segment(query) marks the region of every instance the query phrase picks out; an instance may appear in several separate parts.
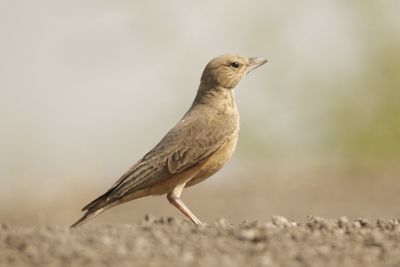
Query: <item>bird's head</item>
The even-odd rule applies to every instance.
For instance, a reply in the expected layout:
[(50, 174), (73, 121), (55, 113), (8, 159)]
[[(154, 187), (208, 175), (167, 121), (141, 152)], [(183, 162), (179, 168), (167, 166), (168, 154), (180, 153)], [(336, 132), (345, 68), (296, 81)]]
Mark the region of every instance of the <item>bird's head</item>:
[(223, 55), (213, 59), (208, 63), (203, 72), (201, 79), (201, 83), (208, 86), (215, 87), (220, 87), (228, 89), (233, 89), (239, 82), (244, 76), (252, 70), (262, 65), (268, 61), (262, 58), (250, 58), (234, 55)]

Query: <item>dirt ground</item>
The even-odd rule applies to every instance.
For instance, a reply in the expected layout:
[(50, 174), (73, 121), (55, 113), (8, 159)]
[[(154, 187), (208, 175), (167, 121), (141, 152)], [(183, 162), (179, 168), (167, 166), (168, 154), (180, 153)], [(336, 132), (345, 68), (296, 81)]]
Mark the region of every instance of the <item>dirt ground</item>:
[(231, 224), (228, 220), (220, 219), (208, 225), (198, 227), (185, 220), (173, 218), (153, 218), (147, 215), (141, 222), (134, 224), (119, 224), (115, 225), (99, 224), (89, 224), (77, 229), (71, 229), (65, 226), (14, 226), (2, 224), (0, 230), (0, 266), (177, 266), (400, 266), (400, 220), (378, 220), (373, 222), (362, 219), (350, 220), (345, 217), (330, 219), (311, 217), (302, 222), (290, 221), (283, 217), (276, 216), (265, 222), (243, 222), (239, 224)]
[[(291, 172), (283, 172), (256, 174), (231, 182), (229, 175), (216, 177), (195, 187), (186, 189), (183, 194), (183, 200), (207, 226), (197, 227), (192, 224), (162, 196), (139, 199), (111, 209), (80, 228), (71, 230), (68, 226), (81, 216), (80, 208), (103, 191), (106, 185), (86, 186), (80, 183), (72, 188), (66, 188), (53, 194), (51, 198), (45, 198), (42, 190), (23, 191), (15, 190), (14, 198), (0, 203), (0, 266), (161, 266), (367, 266), (400, 266), (400, 194), (399, 169), (388, 170), (327, 172), (323, 169), (312, 171), (290, 168)], [(145, 217), (147, 213), (155, 215)]]

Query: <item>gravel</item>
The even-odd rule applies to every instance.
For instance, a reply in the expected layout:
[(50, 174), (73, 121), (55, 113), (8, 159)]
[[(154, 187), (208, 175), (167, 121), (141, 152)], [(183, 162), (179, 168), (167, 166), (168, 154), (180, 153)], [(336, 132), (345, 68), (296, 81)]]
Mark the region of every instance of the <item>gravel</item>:
[(400, 266), (400, 220), (378, 220), (373, 222), (363, 219), (350, 220), (344, 216), (338, 219), (328, 219), (310, 216), (304, 222), (292, 221), (276, 215), (266, 222), (252, 221), (244, 221), (240, 224), (233, 224), (225, 219), (220, 219), (208, 225), (202, 226), (194, 226), (189, 221), (173, 218), (154, 218), (148, 215), (138, 224), (100, 225), (92, 223), (77, 229), (71, 229), (65, 226), (47, 226), (43, 227), (33, 226), (23, 227), (4, 224), (0, 224), (0, 266), (170, 266)]

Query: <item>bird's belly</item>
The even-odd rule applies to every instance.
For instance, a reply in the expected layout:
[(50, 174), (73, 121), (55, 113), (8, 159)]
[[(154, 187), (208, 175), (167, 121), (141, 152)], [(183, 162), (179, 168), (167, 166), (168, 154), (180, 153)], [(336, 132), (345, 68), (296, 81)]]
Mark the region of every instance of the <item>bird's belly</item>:
[(222, 168), (225, 164), (225, 163), (229, 161), (236, 147), (237, 142), (238, 138), (238, 134), (234, 134), (236, 135), (227, 142), (218, 150), (203, 163), (201, 167), (196, 174), (186, 185), (186, 187), (194, 185), (204, 180), (212, 175)]

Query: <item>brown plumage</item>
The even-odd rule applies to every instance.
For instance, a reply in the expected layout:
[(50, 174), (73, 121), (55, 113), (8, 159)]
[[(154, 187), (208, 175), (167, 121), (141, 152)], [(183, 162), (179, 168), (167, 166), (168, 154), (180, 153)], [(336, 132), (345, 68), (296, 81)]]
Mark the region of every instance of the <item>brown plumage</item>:
[(124, 202), (146, 196), (167, 194), (168, 200), (196, 224), (201, 224), (200, 220), (189, 210), (179, 198), (184, 187), (196, 184), (207, 178), (222, 168), (232, 155), (235, 149), (238, 137), (239, 127), (239, 116), (235, 102), (233, 89), (248, 72), (264, 64), (266, 60), (259, 58), (249, 58), (232, 55), (223, 55), (210, 61), (203, 72), (199, 88), (193, 104), (183, 117), (166, 135), (157, 145), (127, 171), (108, 191), (84, 207), (81, 211), (87, 211), (72, 227), (80, 225), (101, 213), (105, 210)]

